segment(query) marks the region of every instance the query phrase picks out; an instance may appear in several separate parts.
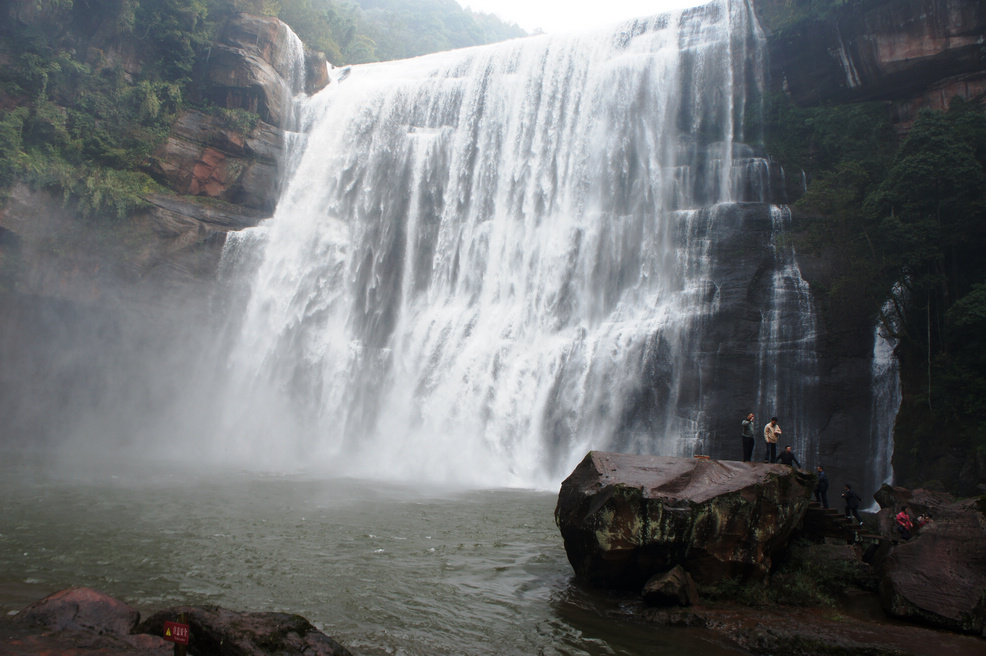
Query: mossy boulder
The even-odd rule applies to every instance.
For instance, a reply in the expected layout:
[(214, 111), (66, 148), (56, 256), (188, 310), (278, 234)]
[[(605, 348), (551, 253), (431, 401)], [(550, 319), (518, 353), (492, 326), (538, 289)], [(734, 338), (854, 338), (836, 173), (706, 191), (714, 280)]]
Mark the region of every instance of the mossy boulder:
[(784, 465), (591, 452), (562, 484), (555, 515), (569, 559), (579, 579), (600, 588), (639, 590), (649, 578), (680, 565), (699, 583), (708, 584), (731, 578), (764, 578), (770, 570), (773, 556), (785, 547), (807, 508), (814, 485), (814, 476)]

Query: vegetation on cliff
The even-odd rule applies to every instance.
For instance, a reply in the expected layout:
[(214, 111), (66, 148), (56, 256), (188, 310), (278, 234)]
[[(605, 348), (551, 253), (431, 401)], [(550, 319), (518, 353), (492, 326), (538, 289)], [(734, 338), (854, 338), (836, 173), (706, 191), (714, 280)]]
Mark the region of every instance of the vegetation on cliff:
[(980, 255), (986, 247), (986, 116), (982, 103), (953, 99), (947, 112), (924, 111), (902, 141), (896, 138), (885, 103), (862, 103), (839, 106), (797, 107), (779, 95), (768, 104), (767, 149), (789, 169), (804, 171), (809, 184), (795, 207), (803, 220), (802, 247), (823, 253), (837, 273), (825, 281), (813, 281), (823, 297), (831, 335), (850, 328), (839, 324), (852, 315), (879, 318), (886, 333), (897, 340), (904, 394), (896, 430), (895, 472), (902, 483), (919, 486), (937, 479), (954, 491), (971, 492), (978, 481), (976, 459), (986, 459), (986, 361), (981, 343), (986, 332), (986, 263)]
[(476, 45), (523, 35), (523, 31), (494, 17), (464, 10), (452, 0), (365, 0), (360, 4), (331, 0), (14, 0), (0, 7), (0, 200), (16, 179), (57, 190), (77, 206), (82, 217), (123, 217), (143, 204), (142, 197), (157, 187), (140, 165), (166, 135), (181, 110), (190, 105), (217, 115), (230, 113), (201, 101), (196, 86), (197, 73), (210, 51), (217, 30), (231, 15), (242, 11), (279, 17), (293, 27), (309, 48), (324, 52), (333, 64), (358, 63), (422, 54), (450, 48)]

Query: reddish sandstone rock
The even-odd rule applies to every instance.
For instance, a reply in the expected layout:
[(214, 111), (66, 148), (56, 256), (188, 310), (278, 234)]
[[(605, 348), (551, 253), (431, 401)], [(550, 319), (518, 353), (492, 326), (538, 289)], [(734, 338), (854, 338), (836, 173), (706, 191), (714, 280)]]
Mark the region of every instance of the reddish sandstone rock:
[(727, 461), (591, 452), (563, 483), (555, 513), (570, 561), (578, 577), (600, 588), (639, 589), (650, 578), (680, 564), (699, 583), (712, 583), (729, 577), (764, 577), (770, 570), (772, 556), (785, 546), (807, 508), (815, 477), (787, 466)]
[(88, 588), (70, 588), (55, 593), (29, 606), (16, 616), (15, 623), (40, 626), (53, 631), (72, 630), (92, 631), (98, 634), (129, 635), (139, 621), (139, 611), (107, 595)]

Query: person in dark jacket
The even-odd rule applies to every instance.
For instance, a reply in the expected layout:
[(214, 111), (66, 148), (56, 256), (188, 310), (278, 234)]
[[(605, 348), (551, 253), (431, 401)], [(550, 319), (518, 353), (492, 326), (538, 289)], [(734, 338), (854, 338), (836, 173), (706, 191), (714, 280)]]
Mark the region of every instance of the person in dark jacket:
[(801, 466), (799, 462), (796, 458), (790, 445), (788, 445), (780, 455), (777, 461), (789, 466), (795, 466), (801, 470)]
[(752, 461), (752, 457), (755, 441), (754, 413), (750, 412), (746, 419), (742, 421), (742, 444), (743, 462), (748, 462)]
[(818, 480), (814, 493), (817, 502), (821, 504), (823, 508), (828, 509), (827, 493), (829, 486), (829, 480), (822, 466), (817, 466)]
[(862, 521), (858, 513), (858, 509), (861, 499), (851, 488), (850, 484), (846, 483), (843, 494), (842, 495), (845, 500), (846, 506), (845, 512), (847, 520), (848, 519), (854, 516), (860, 525), (862, 525)]

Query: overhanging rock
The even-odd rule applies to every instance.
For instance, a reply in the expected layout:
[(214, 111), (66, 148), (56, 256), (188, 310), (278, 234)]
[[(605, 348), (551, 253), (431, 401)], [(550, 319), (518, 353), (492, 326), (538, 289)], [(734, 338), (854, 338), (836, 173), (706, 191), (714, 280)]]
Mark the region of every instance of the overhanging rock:
[(639, 590), (650, 577), (680, 565), (699, 583), (711, 583), (731, 577), (756, 578), (765, 576), (770, 570), (772, 556), (785, 546), (807, 509), (815, 477), (784, 465), (594, 452), (590, 452), (562, 484), (554, 517), (562, 533), (567, 554), (577, 576), (595, 587)]

